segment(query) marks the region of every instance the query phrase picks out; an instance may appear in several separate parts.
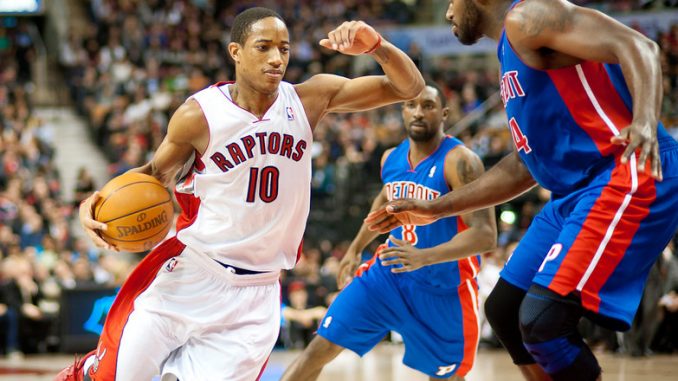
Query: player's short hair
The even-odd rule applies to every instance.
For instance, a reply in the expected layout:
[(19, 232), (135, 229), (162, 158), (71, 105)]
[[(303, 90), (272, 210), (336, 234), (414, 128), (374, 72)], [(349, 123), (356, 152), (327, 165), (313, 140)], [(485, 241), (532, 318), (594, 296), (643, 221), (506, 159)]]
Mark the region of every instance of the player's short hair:
[(285, 23), (281, 16), (276, 12), (270, 9), (261, 7), (252, 7), (240, 13), (235, 17), (231, 31), (231, 42), (234, 42), (243, 45), (248, 38), (252, 25), (258, 21), (265, 18), (272, 17), (278, 18), (280, 20)]
[(428, 81), (427, 80), (425, 86), (434, 88), (437, 92), (440, 100), (441, 106), (443, 108), (445, 108), (447, 104), (447, 100), (445, 95), (443, 91), (436, 83)]

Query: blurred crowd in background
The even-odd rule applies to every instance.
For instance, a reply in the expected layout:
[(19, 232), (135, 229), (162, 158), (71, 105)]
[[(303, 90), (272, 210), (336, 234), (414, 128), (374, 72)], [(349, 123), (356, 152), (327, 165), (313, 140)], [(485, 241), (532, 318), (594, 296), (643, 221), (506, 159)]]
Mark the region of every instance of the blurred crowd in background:
[[(53, 162), (55, 129), (32, 114), (30, 64), (34, 54), (33, 42), (26, 30), (27, 19), (0, 18), (0, 252), (0, 351), (17, 358), (24, 352), (57, 350), (60, 290), (96, 285), (119, 286), (143, 255), (106, 252), (93, 248), (88, 240), (73, 233), (79, 202), (104, 184), (95, 184), (87, 168), (80, 169), (73, 200), (63, 200), (58, 168)], [(91, 137), (108, 157), (111, 178), (146, 162), (163, 137), (171, 114), (189, 95), (217, 82), (234, 80), (234, 71), (225, 49), (234, 15), (252, 4), (246, 1), (172, 0), (90, 0), (84, 29), (72, 30), (59, 49), (59, 64), (73, 105), (91, 128)], [(320, 319), (338, 291), (336, 280), (339, 263), (380, 187), (380, 159), (383, 152), (405, 138), (398, 105), (358, 114), (328, 115), (315, 129), (313, 149), (312, 205), (302, 257), (295, 269), (283, 274), (283, 328), (279, 344), (285, 347), (303, 347), (311, 338)], [(361, 19), (378, 28), (415, 22), (416, 1), (345, 0), (332, 2), (271, 0), (257, 3), (277, 10), (288, 22), (293, 49), (285, 80), (295, 84), (323, 71), (350, 77), (380, 72), (370, 59), (357, 59), (333, 53), (318, 46), (317, 41), (338, 24), (348, 19)], [(678, 258), (670, 244), (652, 272), (636, 324), (630, 332), (621, 336), (584, 322), (582, 328), (589, 340), (600, 344), (599, 348), (646, 356), (652, 351), (678, 352)], [(453, 126), (498, 91), (496, 57), (489, 56), (476, 61), (484, 64), (462, 69), (453, 57), (438, 57), (427, 64), (426, 78), (443, 88), (450, 108), (449, 126)], [(498, 273), (532, 220), (550, 196), (547, 190), (538, 188), (498, 208), (499, 248), (483, 255), (483, 269), (479, 276), (481, 295), (487, 295), (498, 278)], [(457, 135), (491, 167), (513, 149), (503, 110), (499, 102)], [(678, 23), (667, 32), (651, 37), (661, 45), (665, 95), (662, 115), (669, 131), (678, 138)], [(573, 1), (607, 11), (622, 11), (673, 6), (675, 1)], [(485, 322), (481, 332), (484, 345), (499, 346)], [(405, 49), (417, 64), (424, 59), (414, 43)], [(363, 254), (369, 259), (378, 241)]]

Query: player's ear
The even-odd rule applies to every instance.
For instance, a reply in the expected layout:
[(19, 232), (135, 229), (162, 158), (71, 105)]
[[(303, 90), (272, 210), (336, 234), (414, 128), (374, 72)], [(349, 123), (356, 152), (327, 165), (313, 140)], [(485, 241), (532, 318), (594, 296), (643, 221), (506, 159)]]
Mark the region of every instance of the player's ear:
[(445, 107), (444, 109), (443, 107), (442, 113), (443, 121), (446, 121), (449, 115), (449, 107)]
[(228, 45), (228, 51), (230, 56), (237, 65), (240, 61), (240, 56), (241, 50), (242, 48), (240, 44), (235, 42), (230, 42)]

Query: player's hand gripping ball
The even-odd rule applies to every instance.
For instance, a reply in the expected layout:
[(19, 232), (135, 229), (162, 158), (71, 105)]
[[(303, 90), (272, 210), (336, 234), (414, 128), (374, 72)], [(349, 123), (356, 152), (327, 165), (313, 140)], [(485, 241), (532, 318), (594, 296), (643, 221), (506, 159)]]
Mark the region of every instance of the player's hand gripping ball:
[(111, 180), (100, 190), (98, 199), (93, 209), (93, 216), (95, 220), (106, 224), (108, 229), (100, 231), (100, 237), (120, 251), (139, 252), (149, 250), (163, 240), (169, 231), (173, 221), (173, 203), (170, 193), (158, 180), (151, 176), (139, 173), (128, 172)]

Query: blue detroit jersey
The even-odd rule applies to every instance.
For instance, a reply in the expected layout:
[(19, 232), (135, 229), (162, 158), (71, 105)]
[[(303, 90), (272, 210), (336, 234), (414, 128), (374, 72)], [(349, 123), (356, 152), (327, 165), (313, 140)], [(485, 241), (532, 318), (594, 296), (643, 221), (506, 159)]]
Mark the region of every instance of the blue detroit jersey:
[[(450, 189), (444, 175), (445, 158), (451, 150), (463, 143), (459, 140), (452, 137), (446, 136), (436, 151), (412, 168), (409, 158), (410, 140), (406, 139), (392, 151), (383, 164), (382, 173), (382, 178), (388, 199), (413, 198), (431, 200), (449, 192)], [(390, 234), (396, 238), (408, 241), (419, 249), (434, 247), (451, 240), (454, 235), (465, 228), (461, 219), (456, 217), (447, 217), (425, 226), (415, 226), (409, 225), (392, 230)], [(397, 275), (411, 278), (416, 282), (440, 288), (448, 289), (455, 288), (467, 279), (476, 277), (473, 268), (469, 260), (465, 259), (460, 261), (447, 262), (431, 266), (427, 266), (412, 272)]]
[[(559, 195), (567, 194), (588, 184), (592, 177), (613, 165), (615, 159), (623, 152), (624, 147), (611, 144), (609, 139), (632, 122), (632, 100), (619, 65), (585, 61), (578, 65), (550, 70), (533, 69), (520, 60), (503, 31), (498, 47), (498, 55), (501, 67), (501, 96), (505, 106), (513, 139), (519, 154), (534, 178), (539, 184)], [(671, 138), (660, 123), (657, 131), (661, 150), (664, 142)]]

